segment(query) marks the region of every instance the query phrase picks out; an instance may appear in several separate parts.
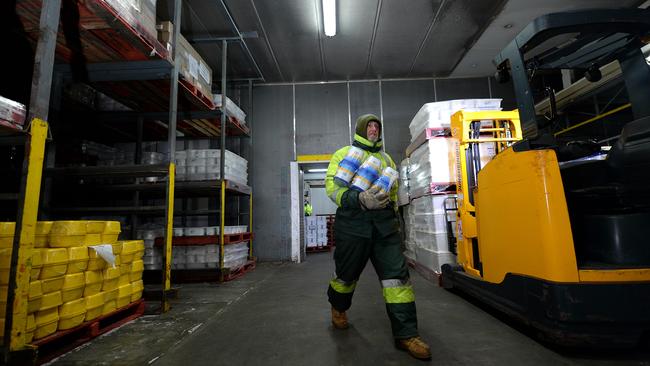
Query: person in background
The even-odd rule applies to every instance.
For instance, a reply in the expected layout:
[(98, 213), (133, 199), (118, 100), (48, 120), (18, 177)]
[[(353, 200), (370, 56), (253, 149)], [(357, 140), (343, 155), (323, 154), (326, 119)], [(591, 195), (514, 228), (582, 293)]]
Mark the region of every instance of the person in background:
[(313, 211), (313, 208), (309, 201), (308, 197), (306, 196), (305, 195), (304, 202), (304, 215), (307, 216), (311, 216)]
[[(332, 325), (338, 329), (345, 329), (349, 327), (346, 311), (350, 308), (353, 295), (357, 282), (369, 258), (381, 282), (387, 312), (389, 317), (396, 346), (418, 359), (429, 359), (431, 355), (429, 347), (420, 337), (418, 331), (414, 292), (409, 279), (409, 273), (401, 247), (401, 238), (396, 211), (397, 191), (397, 183), (391, 188), (390, 195), (379, 193), (375, 188), (360, 192), (339, 185), (333, 180), (339, 164), (349, 151), (350, 145), (336, 151), (330, 161), (326, 177), (326, 193), (338, 207), (335, 222), (335, 232), (336, 248), (334, 254), (336, 277), (330, 281), (327, 293), (331, 307)], [(377, 116), (369, 114), (358, 117), (353, 146), (364, 150), (364, 160), (372, 155), (380, 160), (382, 170), (389, 166), (395, 169), (395, 164), (388, 154), (382, 151), (381, 122)]]

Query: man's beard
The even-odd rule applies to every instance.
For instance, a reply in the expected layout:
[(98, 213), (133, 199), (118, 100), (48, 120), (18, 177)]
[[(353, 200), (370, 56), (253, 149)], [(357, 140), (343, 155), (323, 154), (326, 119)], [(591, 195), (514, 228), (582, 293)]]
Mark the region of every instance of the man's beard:
[(379, 136), (375, 136), (377, 137), (369, 137), (368, 139), (369, 141), (374, 143), (378, 141), (379, 140)]

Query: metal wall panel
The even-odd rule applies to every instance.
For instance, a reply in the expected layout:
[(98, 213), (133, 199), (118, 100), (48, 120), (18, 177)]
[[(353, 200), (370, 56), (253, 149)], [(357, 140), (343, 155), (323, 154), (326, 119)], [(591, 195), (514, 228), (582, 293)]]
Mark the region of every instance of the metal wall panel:
[(445, 2), (444, 8), (432, 28), (429, 36), (415, 64), (411, 76), (435, 75), (444, 77), (449, 75), (475, 41), (479, 37), (484, 29), (503, 6), (505, 0), (456, 0)]
[(384, 134), (386, 142), (386, 150), (391, 156), (397, 164), (405, 157), (405, 151), (411, 140), (409, 129), (408, 127), (412, 119), (423, 104), (434, 101), (434, 89), (432, 80), (415, 80), (411, 81), (402, 81), (382, 82), (383, 105), (384, 117)]
[(383, 1), (374, 46), (371, 57), (370, 73), (376, 75), (381, 75), (385, 78), (390, 77), (401, 77), (408, 75), (412, 61), (417, 54), (421, 42), (424, 38), (427, 30), (439, 6), (440, 0), (421, 0), (393, 1)]
[(331, 154), (341, 147), (349, 144), (347, 101), (347, 91), (346, 84), (335, 84), (296, 85), (296, 149), (298, 155), (317, 154)]
[(255, 87), (253, 99), (255, 104), (253, 115), (255, 126), (253, 150), (254, 168), (252, 185), (254, 192), (254, 226), (253, 230), (255, 234), (254, 253), (260, 260), (290, 260), (290, 218), (289, 205), (290, 201), (289, 192), (289, 162), (293, 159), (292, 104), (292, 86)]
[(276, 56), (286, 80), (323, 80), (323, 69), (321, 63), (319, 39), (319, 30), (317, 14), (318, 1), (277, 0), (275, 1), (255, 1), (255, 5), (267, 31), (266, 35), (269, 39), (271, 45), (276, 51)]
[(459, 78), (455, 79), (436, 79), (436, 92), (438, 101), (457, 99), (484, 98), (489, 98), (490, 96), (489, 87), (487, 78)]
[(379, 82), (373, 81), (371, 82), (355, 82), (349, 83), (350, 97), (350, 131), (352, 138), (354, 137), (356, 121), (358, 117), (364, 114), (374, 114), (380, 116), (379, 86)]

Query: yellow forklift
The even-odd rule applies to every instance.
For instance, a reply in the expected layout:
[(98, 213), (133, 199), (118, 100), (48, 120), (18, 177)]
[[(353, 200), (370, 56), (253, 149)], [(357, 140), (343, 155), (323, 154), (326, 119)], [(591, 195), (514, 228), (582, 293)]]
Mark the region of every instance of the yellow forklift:
[[(607, 9), (551, 14), (538, 18), (525, 28), (495, 59), (498, 82), (512, 79), (519, 112), (458, 112), (451, 118), (452, 134), (459, 142), (457, 264), (442, 266), (442, 286), (461, 291), (531, 327), (546, 341), (567, 346), (631, 347), (650, 336), (650, 68), (641, 50), (650, 40), (650, 9)], [(564, 140), (561, 129), (573, 124), (561, 125), (563, 115), (554, 89), (535, 82), (536, 78), (570, 69), (584, 77), (583, 83), (599, 85), (610, 75), (611, 64), (615, 66), (619, 81), (627, 91), (627, 121), (618, 122), (619, 130), (600, 142), (578, 134)], [(491, 144), (497, 153), (492, 160), (481, 166), (479, 144)], [(569, 110), (569, 98), (563, 98), (564, 110)], [(541, 88), (543, 98), (534, 98)], [(595, 130), (586, 128), (587, 134)]]

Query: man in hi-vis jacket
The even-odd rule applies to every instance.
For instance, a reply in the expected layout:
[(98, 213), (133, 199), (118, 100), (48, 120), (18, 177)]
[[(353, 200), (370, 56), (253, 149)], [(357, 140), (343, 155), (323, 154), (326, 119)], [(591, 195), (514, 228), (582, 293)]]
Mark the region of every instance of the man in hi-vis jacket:
[[(409, 274), (404, 256), (401, 249), (401, 239), (396, 211), (397, 193), (397, 181), (388, 195), (371, 188), (361, 193), (338, 184), (333, 180), (339, 164), (346, 156), (351, 146), (346, 146), (335, 152), (329, 164), (326, 180), (326, 193), (338, 206), (335, 222), (335, 234), (336, 248), (334, 254), (336, 277), (329, 282), (328, 297), (331, 304), (332, 324), (336, 329), (345, 329), (349, 327), (346, 312), (350, 307), (356, 284), (369, 258), (380, 280), (396, 346), (407, 351), (415, 358), (427, 359), (431, 357), (429, 347), (418, 335), (414, 292), (409, 279)], [(396, 169), (395, 164), (388, 154), (382, 151), (381, 122), (377, 116), (369, 114), (361, 116), (357, 121), (354, 141), (352, 145), (364, 151), (364, 160), (372, 155), (381, 161), (381, 169), (388, 167)]]

